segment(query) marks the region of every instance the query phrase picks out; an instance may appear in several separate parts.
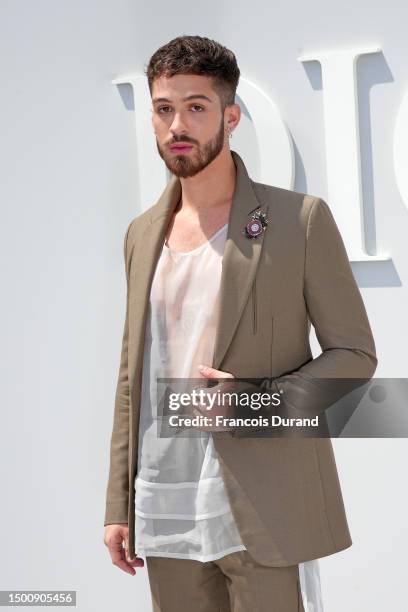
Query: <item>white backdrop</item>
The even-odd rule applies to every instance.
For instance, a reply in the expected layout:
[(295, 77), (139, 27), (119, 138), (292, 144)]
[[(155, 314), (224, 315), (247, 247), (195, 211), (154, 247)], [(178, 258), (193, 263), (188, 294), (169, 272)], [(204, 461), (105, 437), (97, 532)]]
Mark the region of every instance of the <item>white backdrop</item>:
[[(379, 357), (377, 377), (407, 377), (406, 342), (408, 209), (398, 189), (393, 157), (395, 123), (408, 83), (406, 24), (407, 10), (402, 0), (383, 3), (360, 1), (269, 4), (266, 0), (247, 2), (170, 3), (160, 0), (153, 5), (125, 0), (74, 0), (70, 2), (2, 0), (0, 20), (1, 107), (0, 126), (2, 309), (3, 366), (1, 370), (1, 475), (2, 479), (0, 589), (76, 589), (78, 611), (151, 611), (146, 569), (131, 577), (113, 566), (103, 542), (103, 523), (108, 464), (108, 450), (125, 306), (125, 281), (122, 244), (129, 220), (155, 202), (140, 201), (140, 173), (142, 150), (137, 147), (132, 95), (111, 81), (124, 75), (140, 75), (151, 54), (169, 39), (182, 34), (201, 34), (220, 41), (235, 52), (243, 76), (259, 87), (274, 101), (294, 143), (294, 189), (329, 199), (320, 65), (316, 62), (301, 63), (297, 58), (322, 51), (379, 45), (383, 52), (361, 57), (356, 65), (361, 156), (362, 193), (367, 220), (367, 244), (375, 252), (389, 252), (391, 260), (352, 263), (373, 329)], [(406, 611), (406, 574), (407, 440), (333, 440), (354, 546), (320, 562), (325, 612)], [(259, 158), (256, 137), (245, 117), (230, 146), (243, 153), (253, 176), (273, 158)]]

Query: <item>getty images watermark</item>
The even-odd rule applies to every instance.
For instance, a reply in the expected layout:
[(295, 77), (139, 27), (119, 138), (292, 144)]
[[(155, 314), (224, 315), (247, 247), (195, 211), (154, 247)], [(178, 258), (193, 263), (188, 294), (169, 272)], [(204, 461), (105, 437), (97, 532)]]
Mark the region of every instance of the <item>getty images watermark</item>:
[(405, 416), (408, 397), (408, 379), (316, 378), (303, 374), (294, 373), (276, 378), (257, 378), (247, 379), (157, 378), (157, 436), (162, 437), (178, 437), (202, 436), (204, 432), (239, 437), (408, 437), (408, 420)]
[(190, 391), (169, 391), (167, 396), (168, 420), (170, 427), (195, 427), (201, 429), (228, 430), (238, 427), (254, 427), (305, 426), (318, 427), (319, 416), (311, 418), (286, 418), (276, 414), (268, 416), (259, 413), (248, 416), (238, 416), (237, 409), (248, 411), (259, 411), (263, 408), (277, 407), (281, 405), (281, 394), (277, 392), (263, 392), (227, 391), (219, 388), (212, 390), (195, 388)]
[(297, 428), (297, 434), (307, 428), (319, 431), (319, 415), (308, 416), (304, 415), (288, 415), (283, 405), (283, 389), (275, 388), (267, 381), (253, 382), (249, 379), (223, 379), (208, 380), (198, 379), (159, 379), (162, 386), (159, 396), (162, 400), (159, 404), (160, 426), (158, 420), (158, 432), (161, 437), (202, 435), (203, 432), (222, 433), (237, 436), (261, 435), (280, 436), (286, 428)]

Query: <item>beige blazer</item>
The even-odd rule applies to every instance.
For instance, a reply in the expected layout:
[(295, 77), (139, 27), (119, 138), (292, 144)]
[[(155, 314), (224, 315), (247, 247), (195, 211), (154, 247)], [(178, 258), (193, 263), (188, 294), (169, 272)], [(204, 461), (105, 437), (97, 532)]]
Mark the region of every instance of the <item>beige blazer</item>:
[[(329, 207), (321, 198), (251, 181), (241, 157), (232, 151), (237, 174), (223, 262), (220, 292), (220, 313), (212, 366), (243, 378), (276, 378), (273, 383), (302, 415), (324, 414), (327, 403), (323, 394), (302, 393), (313, 378), (371, 378), (377, 363), (374, 341), (365, 308), (351, 269), (343, 242)], [(258, 562), (271, 566), (285, 566), (329, 555), (352, 545), (330, 438), (286, 438), (244, 437), (228, 432), (213, 433), (229, 500), (242, 539), (249, 552)], [(127, 288), (127, 304), (110, 448), (110, 464), (104, 524), (129, 523), (129, 555), (135, 554), (135, 479), (137, 470), (138, 430), (145, 323), (151, 283), (168, 223), (181, 194), (180, 180), (173, 175), (156, 204), (135, 218), (129, 225), (124, 242)], [(241, 233), (254, 209), (266, 212), (270, 223), (257, 239), (249, 239)], [(309, 342), (311, 322), (323, 352), (313, 360)]]

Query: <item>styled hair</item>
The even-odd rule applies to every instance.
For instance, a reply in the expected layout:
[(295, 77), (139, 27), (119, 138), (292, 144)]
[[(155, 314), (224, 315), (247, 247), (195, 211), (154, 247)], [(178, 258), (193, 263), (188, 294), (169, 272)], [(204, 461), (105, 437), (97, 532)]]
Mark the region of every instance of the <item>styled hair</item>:
[(222, 111), (229, 105), (234, 104), (240, 73), (234, 53), (214, 40), (205, 37), (184, 35), (173, 39), (158, 49), (152, 56), (145, 71), (151, 96), (153, 83), (156, 78), (163, 76), (168, 78), (177, 74), (185, 74), (204, 75), (212, 77), (213, 87), (220, 99)]

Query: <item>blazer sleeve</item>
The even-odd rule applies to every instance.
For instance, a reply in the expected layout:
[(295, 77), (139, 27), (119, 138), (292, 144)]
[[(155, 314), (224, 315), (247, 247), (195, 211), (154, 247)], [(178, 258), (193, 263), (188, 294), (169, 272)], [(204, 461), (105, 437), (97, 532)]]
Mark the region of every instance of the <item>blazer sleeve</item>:
[(126, 311), (121, 351), (119, 371), (116, 388), (114, 410), (113, 425), (110, 443), (110, 461), (108, 482), (106, 492), (106, 504), (104, 525), (111, 524), (128, 523), (129, 478), (128, 459), (129, 437), (129, 417), (130, 395), (128, 375), (128, 346), (129, 328), (128, 324), (129, 308), (129, 268), (130, 264), (127, 252), (127, 244), (131, 223), (126, 232), (124, 242), (124, 254), (127, 286), (126, 305)]
[(249, 393), (262, 389), (270, 393), (280, 393), (281, 403), (275, 413), (285, 417), (312, 417), (322, 413), (343, 396), (369, 381), (376, 369), (377, 361), (375, 344), (364, 304), (350, 265), (344, 244), (330, 208), (324, 200), (317, 197), (312, 205), (307, 224), (303, 295), (311, 322), (322, 351), (317, 357), (308, 361), (296, 370), (272, 379), (258, 379), (257, 386), (253, 383), (245, 391)]

